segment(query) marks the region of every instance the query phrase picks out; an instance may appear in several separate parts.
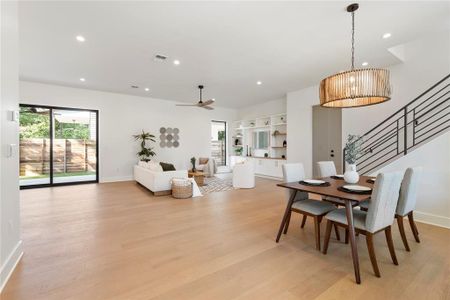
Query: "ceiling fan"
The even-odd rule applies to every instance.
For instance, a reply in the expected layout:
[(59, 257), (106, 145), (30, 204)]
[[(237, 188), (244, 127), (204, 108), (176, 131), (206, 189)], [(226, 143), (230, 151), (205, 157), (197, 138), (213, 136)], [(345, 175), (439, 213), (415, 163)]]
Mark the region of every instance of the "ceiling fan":
[(202, 90), (204, 87), (203, 85), (199, 85), (198, 87), (199, 89), (200, 99), (197, 103), (193, 104), (176, 104), (176, 106), (187, 106), (200, 107), (209, 110), (214, 110), (214, 108), (209, 105), (212, 105), (215, 101), (214, 99), (210, 99), (205, 101), (202, 100)]

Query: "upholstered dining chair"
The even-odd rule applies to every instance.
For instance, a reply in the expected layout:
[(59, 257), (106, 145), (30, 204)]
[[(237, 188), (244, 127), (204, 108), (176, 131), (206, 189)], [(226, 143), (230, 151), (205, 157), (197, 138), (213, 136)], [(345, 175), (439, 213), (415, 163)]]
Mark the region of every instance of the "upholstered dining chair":
[[(392, 238), (391, 228), (394, 218), (398, 200), (402, 178), (402, 172), (393, 172), (391, 173), (382, 173), (378, 174), (372, 193), (372, 198), (367, 212), (361, 210), (353, 209), (355, 231), (366, 236), (366, 242), (368, 249), (369, 255), (374, 272), (377, 277), (380, 277), (380, 274), (376, 258), (373, 241), (373, 235), (384, 230), (386, 239), (392, 260), (395, 265), (398, 265)], [(327, 222), (323, 251), (324, 255), (327, 253), (331, 232), (331, 225), (336, 224), (348, 229), (346, 213), (345, 209), (340, 209), (329, 212), (325, 217)]]
[[(321, 178), (334, 176), (337, 174), (335, 165), (333, 161), (319, 161), (318, 163), (317, 161), (317, 166), (318, 174)], [(338, 205), (345, 206), (345, 201), (344, 201), (340, 199), (333, 198), (332, 202)], [(322, 197), (322, 200), (327, 201), (329, 201), (329, 197)], [(355, 203), (356, 207), (357, 203)]]
[(319, 176), (320, 177), (327, 177), (334, 176), (337, 174), (335, 165), (333, 161), (321, 161), (317, 162), (317, 168)]
[[(297, 192), (296, 196), (290, 210), (284, 229), (284, 234), (287, 233), (290, 221), (292, 211), (303, 214), (302, 229), (304, 225), (306, 216), (310, 216), (314, 218), (316, 250), (320, 251), (320, 224), (323, 216), (336, 208), (333, 204), (326, 202), (316, 200), (308, 199), (308, 193), (302, 192)], [(298, 182), (304, 179), (305, 177), (303, 164), (299, 163), (287, 163), (282, 166), (283, 176), (285, 182)], [(286, 200), (288, 201), (294, 192), (287, 189), (286, 192)]]
[[(413, 217), (413, 212), (415, 208), (417, 196), (417, 192), (418, 182), (420, 178), (422, 171), (422, 167), (416, 167), (412, 168), (408, 168), (405, 172), (402, 182), (395, 217), (397, 221), (402, 241), (405, 247), (406, 251), (410, 252), (410, 248), (407, 240), (403, 222), (405, 216), (409, 217), (408, 218), (412, 233), (417, 243), (420, 243), (419, 234), (418, 230)], [(371, 201), (366, 201), (359, 203), (362, 210), (367, 210), (369, 207)]]

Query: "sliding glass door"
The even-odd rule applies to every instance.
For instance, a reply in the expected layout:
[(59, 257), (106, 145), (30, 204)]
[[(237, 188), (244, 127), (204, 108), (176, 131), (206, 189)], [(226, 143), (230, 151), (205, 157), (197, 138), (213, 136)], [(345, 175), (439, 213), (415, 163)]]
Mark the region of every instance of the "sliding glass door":
[(50, 175), (51, 129), (51, 116), (50, 109), (41, 107), (20, 106), (20, 186), (33, 186), (51, 184)]
[(98, 111), (94, 110), (30, 105), (21, 105), (20, 116), (20, 184), (22, 188), (83, 183), (98, 182)]

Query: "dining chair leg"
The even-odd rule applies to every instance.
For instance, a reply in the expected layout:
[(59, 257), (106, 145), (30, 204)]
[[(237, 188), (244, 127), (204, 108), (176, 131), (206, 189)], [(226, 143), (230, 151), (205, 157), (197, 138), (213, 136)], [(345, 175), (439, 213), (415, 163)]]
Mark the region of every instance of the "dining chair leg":
[(340, 235), (338, 227), (335, 223), (334, 225), (334, 227), (336, 238), (339, 242), (340, 240)]
[(412, 211), (408, 214), (408, 218), (410, 225), (412, 231), (415, 239), (417, 243), (420, 243), (419, 235), (416, 224), (415, 224), (413, 216), (413, 212)]
[(307, 215), (303, 215), (302, 221), (301, 224), (301, 228), (304, 228), (307, 218)]
[(289, 213), (291, 212), (291, 208), (297, 193), (297, 192), (298, 191), (294, 190), (287, 204), (284, 215), (281, 222), (277, 236), (276, 241), (278, 243), (280, 239), (282, 233), (285, 226), (286, 221)]
[(388, 226), (385, 230), (386, 239), (391, 257), (394, 264), (397, 265), (398, 265), (398, 263), (397, 259), (393, 242), (391, 230), (391, 226)]
[(410, 249), (407, 240), (404, 227), (403, 218), (402, 216), (396, 216), (397, 221), (399, 229), (400, 234), (404, 245), (407, 252), (408, 251), (409, 253)]
[(333, 225), (331, 221), (329, 220), (327, 220), (325, 236), (323, 248), (323, 254), (327, 254), (327, 251), (330, 239), (332, 227)]
[(292, 211), (289, 211), (289, 213), (287, 219), (285, 223), (284, 232), (284, 234), (288, 234), (287, 233), (290, 222)]
[(352, 258), (354, 268), (355, 280), (357, 284), (361, 284), (361, 281), (358, 252), (356, 243), (355, 232), (353, 216), (353, 210), (352, 205), (350, 201), (345, 201), (345, 205), (347, 221), (349, 233), (349, 239), (351, 248)]
[(378, 269), (377, 261), (374, 248), (373, 239), (373, 234), (368, 232), (367, 231), (366, 238), (366, 242), (368, 250), (371, 263), (376, 277), (381, 277), (380, 274), (379, 267)]
[(345, 244), (348, 244), (349, 242), (349, 232), (347, 228), (345, 230)]
[(314, 219), (315, 230), (315, 234), (316, 250), (320, 251), (320, 219), (319, 219), (320, 217), (315, 216)]

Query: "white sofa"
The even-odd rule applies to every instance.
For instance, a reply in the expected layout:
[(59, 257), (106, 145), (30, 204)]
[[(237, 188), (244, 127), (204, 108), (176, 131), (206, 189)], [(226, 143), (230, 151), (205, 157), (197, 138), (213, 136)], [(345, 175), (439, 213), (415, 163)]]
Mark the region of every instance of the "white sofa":
[(253, 163), (249, 161), (244, 161), (246, 162), (235, 164), (233, 168), (233, 187), (236, 188), (254, 188), (255, 186), (255, 176), (254, 167)]
[(155, 196), (168, 195), (171, 193), (171, 182), (172, 178), (188, 178), (188, 174), (187, 170), (167, 171), (155, 171), (135, 164), (134, 169), (134, 179), (139, 183), (154, 193)]

